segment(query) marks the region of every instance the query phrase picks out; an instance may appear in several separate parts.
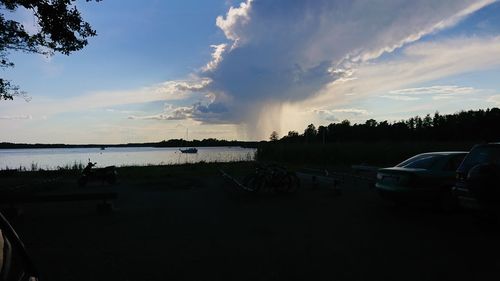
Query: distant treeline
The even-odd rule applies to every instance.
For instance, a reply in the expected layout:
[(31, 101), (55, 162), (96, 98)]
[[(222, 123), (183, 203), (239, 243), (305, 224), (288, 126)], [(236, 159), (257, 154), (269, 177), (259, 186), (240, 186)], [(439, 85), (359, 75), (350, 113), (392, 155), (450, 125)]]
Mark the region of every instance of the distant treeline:
[(252, 148), (256, 148), (259, 142), (249, 142), (232, 140), (232, 141), (223, 140), (219, 140), (214, 138), (207, 138), (209, 139), (197, 140), (188, 141), (181, 139), (172, 139), (165, 141), (165, 140), (160, 142), (155, 145), (157, 147), (188, 147), (186, 146), (193, 147), (211, 147), (234, 146), (238, 146)]
[(139, 143), (117, 144), (44, 144), (38, 143), (32, 144), (22, 143), (18, 143), (2, 142), (0, 145), (0, 149), (5, 149), (28, 148), (90, 148), (113, 147), (150, 147), (155, 145), (158, 143)]
[(209, 139), (187, 141), (182, 139), (173, 139), (168, 141), (141, 143), (113, 144), (43, 144), (37, 143), (35, 144), (0, 142), (0, 149), (10, 149), (33, 148), (96, 148), (119, 147), (188, 147), (186, 146), (193, 147), (226, 146), (239, 146), (243, 147), (256, 148), (259, 142), (230, 141), (225, 140)]
[(440, 115), (437, 111), (432, 117), (429, 113), (423, 118), (419, 116), (413, 117), (406, 120), (391, 122), (385, 121), (379, 122), (373, 119), (369, 119), (363, 124), (352, 124), (347, 120), (337, 123), (333, 123), (327, 126), (320, 126), (317, 128), (312, 124), (309, 125), (302, 135), (295, 131), (291, 131), (279, 140), (275, 132), (271, 136), (272, 141), (287, 143), (321, 143), (355, 141), (490, 141), (500, 141), (500, 108), (491, 108), (493, 109), (463, 111), (453, 114)]

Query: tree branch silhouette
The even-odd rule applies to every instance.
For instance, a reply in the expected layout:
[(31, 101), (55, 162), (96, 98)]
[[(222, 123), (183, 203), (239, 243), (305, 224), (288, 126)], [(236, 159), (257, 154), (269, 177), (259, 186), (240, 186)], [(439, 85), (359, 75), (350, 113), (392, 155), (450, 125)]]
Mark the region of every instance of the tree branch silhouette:
[[(57, 52), (68, 55), (75, 51), (80, 50), (88, 44), (87, 38), (92, 37), (97, 35), (95, 30), (88, 23), (83, 20), (80, 13), (74, 4), (75, 0), (0, 0), (0, 68), (14, 67), (14, 63), (7, 58), (12, 51), (16, 52), (35, 53), (50, 56)], [(16, 12), (20, 7), (32, 12), (38, 26), (38, 31), (31, 33), (27, 31), (23, 25), (17, 21), (5, 18), (5, 14)], [(0, 100), (11, 100), (18, 95), (27, 98), (26, 92), (20, 90), (19, 86), (13, 84), (8, 80), (0, 78)], [(85, 0), (87, 3), (93, 1), (98, 2), (102, 0)]]

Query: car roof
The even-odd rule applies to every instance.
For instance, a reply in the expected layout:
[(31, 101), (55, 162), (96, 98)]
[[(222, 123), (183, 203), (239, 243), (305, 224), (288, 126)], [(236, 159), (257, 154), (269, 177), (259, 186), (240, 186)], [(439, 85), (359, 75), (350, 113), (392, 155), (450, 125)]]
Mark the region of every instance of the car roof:
[(466, 154), (469, 152), (465, 151), (443, 151), (439, 152), (430, 152), (418, 154), (421, 155), (453, 155)]
[(477, 147), (494, 146), (499, 146), (500, 144), (500, 142), (497, 142), (493, 143), (488, 143), (478, 144), (474, 146), (474, 148)]

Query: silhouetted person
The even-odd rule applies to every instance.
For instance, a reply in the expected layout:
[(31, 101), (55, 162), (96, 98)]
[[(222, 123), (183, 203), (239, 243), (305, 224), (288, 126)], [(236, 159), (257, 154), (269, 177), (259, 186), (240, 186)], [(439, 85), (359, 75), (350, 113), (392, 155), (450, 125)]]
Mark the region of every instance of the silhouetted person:
[(84, 168), (83, 173), (83, 174), (88, 175), (90, 174), (91, 170), (96, 164), (97, 163), (93, 163), (89, 161), (86, 167)]

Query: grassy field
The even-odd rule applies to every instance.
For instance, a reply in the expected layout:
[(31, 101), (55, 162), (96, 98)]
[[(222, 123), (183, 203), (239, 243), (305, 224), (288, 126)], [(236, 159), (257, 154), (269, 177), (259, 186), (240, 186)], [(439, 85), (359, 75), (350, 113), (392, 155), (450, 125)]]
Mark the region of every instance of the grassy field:
[(348, 166), (358, 164), (363, 164), (377, 166), (390, 166), (395, 165), (410, 157), (420, 153), (436, 151), (469, 151), (471, 147), (476, 143), (472, 142), (360, 142), (330, 143), (324, 144), (318, 143), (312, 144), (274, 143), (270, 142), (259, 146), (256, 156), (257, 160), (262, 161), (274, 161), (299, 165), (332, 166)]
[[(218, 169), (223, 169), (237, 175), (241, 175), (251, 171), (254, 166), (254, 162), (233, 162), (231, 163), (202, 163), (175, 165), (157, 165), (139, 166), (117, 167), (118, 180), (145, 185), (158, 182), (171, 183), (167, 185), (176, 188), (191, 185), (196, 181), (202, 181), (204, 177), (218, 175)], [(71, 167), (66, 169), (52, 170), (17, 170), (1, 171), (0, 178), (1, 182), (0, 187), (0, 191), (5, 190), (36, 192), (51, 191), (59, 189), (60, 185), (66, 188), (77, 188), (77, 180), (80, 176), (82, 169), (76, 169)]]

